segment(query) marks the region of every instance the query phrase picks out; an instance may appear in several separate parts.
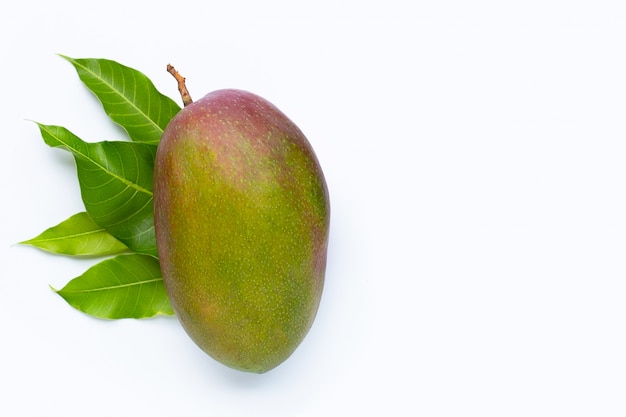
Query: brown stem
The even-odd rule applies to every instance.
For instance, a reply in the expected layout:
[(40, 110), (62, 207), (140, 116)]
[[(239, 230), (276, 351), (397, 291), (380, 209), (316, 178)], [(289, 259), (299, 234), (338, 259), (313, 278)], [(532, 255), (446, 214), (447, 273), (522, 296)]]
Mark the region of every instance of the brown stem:
[(186, 87), (185, 82), (185, 78), (180, 75), (177, 71), (172, 65), (168, 64), (167, 67), (167, 71), (177, 80), (178, 84), (178, 89), (180, 93), (183, 103), (185, 107), (193, 102), (193, 101)]

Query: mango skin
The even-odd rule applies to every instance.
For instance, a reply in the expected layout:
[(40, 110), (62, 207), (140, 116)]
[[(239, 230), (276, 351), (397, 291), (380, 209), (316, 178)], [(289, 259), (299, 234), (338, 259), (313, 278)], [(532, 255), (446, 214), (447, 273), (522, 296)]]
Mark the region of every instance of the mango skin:
[(165, 130), (156, 155), (154, 178), (155, 225), (159, 259), (168, 296), (183, 327), (195, 343), (213, 358), (231, 368), (250, 372), (263, 373), (279, 365), (291, 355), (309, 331), (319, 306), (325, 275), (330, 215), (329, 195), (323, 172), (310, 144), (300, 129), (272, 104), (257, 95), (239, 90), (218, 90), (187, 106), (176, 115)]

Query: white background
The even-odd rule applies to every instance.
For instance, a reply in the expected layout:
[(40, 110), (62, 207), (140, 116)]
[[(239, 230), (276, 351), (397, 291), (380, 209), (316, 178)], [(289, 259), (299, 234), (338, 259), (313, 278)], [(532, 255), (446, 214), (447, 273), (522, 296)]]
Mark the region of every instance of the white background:
[[(0, 16), (1, 147), (0, 152), (0, 415), (7, 416), (483, 416), (625, 416), (626, 410), (626, 8), (623, 1), (584, 0), (468, 1), (185, 1), (105, 2), (24, 0), (7, 4)], [(179, 101), (176, 85), (164, 67), (172, 62), (186, 78), (193, 98), (224, 86), (251, 90), (271, 100), (299, 125), (312, 143), (325, 171), (331, 194), (332, 222), (326, 285), (318, 317), (305, 341), (286, 363), (262, 376), (225, 369), (195, 347), (175, 319), (100, 321), (76, 312), (48, 288), (59, 288), (94, 262), (58, 257), (15, 243), (32, 237), (82, 209), (73, 161), (67, 152), (47, 148), (31, 120), (65, 126), (86, 140), (123, 139), (122, 131), (111, 123), (70, 66), (57, 55), (110, 58), (146, 73), (163, 93)]]

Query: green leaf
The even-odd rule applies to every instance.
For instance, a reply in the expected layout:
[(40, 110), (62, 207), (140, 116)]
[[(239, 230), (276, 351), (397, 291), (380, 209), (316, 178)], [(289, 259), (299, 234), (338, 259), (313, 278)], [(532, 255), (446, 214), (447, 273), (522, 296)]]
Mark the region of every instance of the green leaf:
[(117, 256), (99, 263), (93, 266), (80, 276), (72, 280), (63, 288), (56, 292), (62, 297), (73, 307), (83, 312), (96, 317), (110, 319), (133, 318), (143, 318), (152, 317), (159, 314), (170, 315), (174, 313), (166, 293), (160, 269), (158, 260), (151, 256), (135, 254)]
[(116, 254), (126, 251), (127, 247), (103, 228), (94, 222), (87, 212), (82, 212), (72, 216), (59, 224), (46, 230), (36, 237), (19, 243), (34, 246), (52, 253), (79, 256), (100, 256)]
[(180, 108), (175, 102), (158, 91), (150, 79), (140, 72), (111, 60), (101, 59), (75, 59), (61, 55), (65, 59), (73, 65), (82, 81), (97, 97), (101, 102), (105, 111), (113, 121), (123, 127), (133, 141), (158, 144), (165, 127)]
[(71, 152), (75, 156), (82, 198), (88, 213), (94, 221), (135, 252), (157, 256), (153, 212), (153, 169), (156, 150), (156, 146), (141, 143), (120, 141), (91, 143), (85, 142), (63, 127), (38, 124), (44, 141), (51, 147), (61, 147)]

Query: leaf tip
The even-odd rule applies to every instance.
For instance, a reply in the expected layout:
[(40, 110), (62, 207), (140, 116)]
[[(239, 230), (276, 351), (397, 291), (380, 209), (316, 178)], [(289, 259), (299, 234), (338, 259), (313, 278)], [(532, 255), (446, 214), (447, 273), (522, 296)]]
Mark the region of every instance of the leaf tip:
[(35, 238), (27, 240), (26, 240), (19, 242), (17, 242), (10, 244), (10, 247), (23, 246), (36, 247), (32, 242)]
[(30, 239), (29, 239), (14, 243), (10, 246), (27, 246), (39, 249), (45, 249), (38, 244), (39, 242), (38, 237), (40, 236), (38, 236)]
[(30, 119), (23, 119), (27, 122), (33, 123), (37, 125), (40, 125), (40, 123), (34, 120)]

